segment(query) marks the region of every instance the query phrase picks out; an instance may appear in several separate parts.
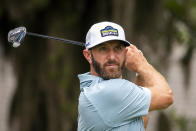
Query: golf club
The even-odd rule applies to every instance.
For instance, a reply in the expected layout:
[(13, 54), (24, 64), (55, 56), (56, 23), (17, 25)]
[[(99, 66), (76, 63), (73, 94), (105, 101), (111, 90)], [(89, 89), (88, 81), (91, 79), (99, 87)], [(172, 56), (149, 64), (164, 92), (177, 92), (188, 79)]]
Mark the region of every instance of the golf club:
[(12, 43), (13, 44), (12, 46), (16, 48), (16, 47), (20, 46), (22, 41), (26, 35), (39, 37), (43, 38), (56, 40), (71, 44), (82, 46), (86, 45), (82, 42), (81, 42), (70, 40), (65, 39), (51, 36), (43, 35), (35, 33), (27, 32), (25, 27), (19, 27), (17, 28), (16, 28), (12, 30), (9, 31), (8, 36), (8, 42)]

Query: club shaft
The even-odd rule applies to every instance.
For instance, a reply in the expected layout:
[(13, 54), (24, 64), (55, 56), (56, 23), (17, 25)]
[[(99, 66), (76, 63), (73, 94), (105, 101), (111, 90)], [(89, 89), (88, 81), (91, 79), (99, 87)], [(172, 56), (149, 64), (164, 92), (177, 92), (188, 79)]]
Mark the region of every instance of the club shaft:
[(61, 41), (67, 43), (74, 44), (75, 45), (84, 46), (84, 44), (85, 43), (81, 42), (70, 40), (65, 39), (51, 36), (43, 35), (35, 33), (30, 32), (26, 32), (26, 35), (34, 36), (44, 38), (56, 40)]

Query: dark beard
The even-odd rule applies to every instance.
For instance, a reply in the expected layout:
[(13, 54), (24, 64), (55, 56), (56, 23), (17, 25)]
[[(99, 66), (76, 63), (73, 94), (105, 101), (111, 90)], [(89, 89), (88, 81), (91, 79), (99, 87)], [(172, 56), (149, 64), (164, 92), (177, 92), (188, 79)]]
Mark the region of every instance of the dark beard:
[[(95, 60), (93, 54), (91, 53), (92, 58), (91, 56), (91, 58), (93, 67), (95, 71), (99, 76), (105, 80), (113, 79), (118, 78), (120, 78), (122, 75), (123, 70), (125, 69), (125, 65), (126, 59), (124, 60), (122, 65), (120, 68), (120, 64), (118, 62), (110, 60), (106, 63), (103, 65), (103, 67), (102, 69), (100, 63)], [(106, 71), (104, 67), (106, 66), (109, 64), (114, 64), (118, 66), (117, 72), (109, 73)], [(110, 70), (111, 72), (115, 70)]]

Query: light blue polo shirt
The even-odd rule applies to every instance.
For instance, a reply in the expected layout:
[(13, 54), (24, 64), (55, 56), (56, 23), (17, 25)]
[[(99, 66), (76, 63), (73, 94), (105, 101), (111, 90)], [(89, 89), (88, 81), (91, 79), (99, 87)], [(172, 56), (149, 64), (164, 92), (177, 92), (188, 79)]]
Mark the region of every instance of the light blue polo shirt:
[(103, 80), (102, 78), (91, 75), (88, 71), (88, 73), (78, 75), (80, 82), (80, 88), (81, 92), (79, 98), (79, 104), (78, 108), (79, 112), (78, 121), (78, 131), (145, 131), (142, 116), (146, 116), (149, 110), (151, 98), (151, 94), (150, 90), (146, 88), (140, 87), (131, 82), (124, 79), (117, 79)]

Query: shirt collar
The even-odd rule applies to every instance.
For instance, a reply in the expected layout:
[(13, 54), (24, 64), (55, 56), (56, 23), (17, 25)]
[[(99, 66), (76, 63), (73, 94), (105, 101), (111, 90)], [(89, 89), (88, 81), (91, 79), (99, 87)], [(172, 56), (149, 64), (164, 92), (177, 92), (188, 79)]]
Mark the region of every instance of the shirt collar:
[(98, 82), (102, 81), (104, 80), (100, 77), (89, 74), (91, 73), (89, 72), (86, 73), (77, 75), (79, 76), (78, 77), (80, 81), (80, 88), (82, 91), (84, 87), (88, 87), (93, 85)]

